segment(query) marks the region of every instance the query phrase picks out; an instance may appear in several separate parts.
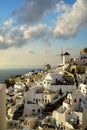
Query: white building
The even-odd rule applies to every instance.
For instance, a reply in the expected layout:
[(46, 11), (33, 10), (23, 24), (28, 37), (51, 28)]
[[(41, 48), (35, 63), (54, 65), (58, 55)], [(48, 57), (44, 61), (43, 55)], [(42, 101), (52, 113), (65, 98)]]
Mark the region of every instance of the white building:
[(70, 94), (70, 92), (67, 96), (67, 99), (63, 102), (63, 106), (66, 107), (67, 107), (67, 103), (69, 105), (70, 103), (71, 106), (69, 107), (72, 107), (72, 111), (82, 111), (83, 110), (83, 106), (86, 101), (86, 99), (84, 95), (79, 92), (77, 92)]
[(79, 90), (87, 99), (87, 85), (82, 83), (80, 84), (79, 85), (78, 91)]
[(6, 88), (5, 84), (0, 84), (0, 130), (5, 130), (6, 126)]
[(44, 105), (55, 100), (57, 97), (58, 99), (58, 92), (56, 92), (52, 90), (44, 89), (46, 88), (39, 86), (35, 86), (37, 87), (33, 87), (28, 90), (30, 91), (27, 91), (24, 98), (25, 103), (24, 107), (25, 105), (24, 110), (24, 116), (28, 115), (26, 116), (33, 115), (37, 115), (41, 113), (41, 108), (43, 107), (44, 109)]
[(40, 115), (40, 114), (42, 111), (41, 112), (41, 107), (37, 104), (28, 100), (26, 100), (24, 105), (24, 109), (23, 116), (25, 117), (29, 116), (33, 116)]
[(80, 52), (80, 64), (87, 65), (87, 48), (83, 48)]
[(62, 126), (60, 127), (65, 127), (65, 129), (72, 129), (74, 130), (76, 128), (80, 128), (78, 127), (83, 126), (83, 128), (86, 128), (87, 127), (86, 120), (87, 118), (85, 116), (85, 112), (87, 112), (87, 107), (85, 107), (86, 102), (87, 102), (85, 97), (82, 93), (78, 92), (74, 92), (76, 93), (70, 93), (68, 94), (66, 99), (63, 103), (63, 104), (59, 109), (54, 111), (53, 114), (53, 118), (56, 119), (56, 124)]
[(17, 92), (24, 91), (25, 87), (25, 84), (21, 82), (16, 82), (18, 83), (14, 84), (14, 91)]
[(70, 54), (67, 52), (66, 51), (63, 55), (63, 64), (68, 64), (70, 61)]
[(33, 116), (35, 117), (25, 117), (24, 124), (28, 129), (29, 130), (29, 129), (33, 129), (37, 121), (37, 117)]
[(48, 73), (45, 77), (43, 81), (43, 84), (45, 88), (46, 88), (51, 85), (57, 83), (55, 82), (60, 80), (61, 82), (63, 78), (63, 74), (61, 73)]
[(83, 48), (80, 52), (80, 55), (79, 60), (77, 60), (75, 61), (77, 65), (83, 65), (87, 66), (87, 48)]
[(79, 74), (78, 76), (78, 80), (83, 81), (81, 82), (87, 83), (87, 73), (85, 74), (86, 73), (82, 74)]
[(52, 102), (58, 95), (59, 94), (55, 91), (48, 89), (43, 88), (45, 87), (36, 87), (38, 88), (34, 91), (33, 92), (33, 88), (27, 92), (24, 99), (27, 100), (28, 100), (37, 104), (41, 103), (45, 103), (45, 104), (49, 102)]

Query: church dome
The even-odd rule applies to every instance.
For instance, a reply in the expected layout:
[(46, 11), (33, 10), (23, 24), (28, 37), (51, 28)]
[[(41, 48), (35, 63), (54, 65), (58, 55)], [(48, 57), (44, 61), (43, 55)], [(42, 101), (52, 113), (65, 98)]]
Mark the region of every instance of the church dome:
[(87, 54), (87, 48), (83, 48), (80, 52), (80, 54)]

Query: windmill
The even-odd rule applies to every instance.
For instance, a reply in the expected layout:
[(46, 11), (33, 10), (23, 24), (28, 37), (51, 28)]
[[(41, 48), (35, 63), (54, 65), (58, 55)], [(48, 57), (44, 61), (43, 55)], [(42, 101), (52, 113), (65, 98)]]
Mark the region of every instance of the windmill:
[(63, 63), (63, 54), (64, 56), (63, 52), (63, 48), (61, 48), (61, 53), (56, 55), (59, 56), (61, 59), (61, 63)]

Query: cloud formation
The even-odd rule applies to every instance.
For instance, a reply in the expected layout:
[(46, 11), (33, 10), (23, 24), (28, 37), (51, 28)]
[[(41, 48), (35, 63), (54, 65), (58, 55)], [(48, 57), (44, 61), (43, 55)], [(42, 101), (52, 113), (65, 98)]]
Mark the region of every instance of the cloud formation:
[(48, 37), (49, 37), (49, 36), (51, 32), (51, 27), (50, 27), (46, 25), (39, 24), (35, 26), (30, 26), (26, 25), (14, 27), (9, 29), (9, 28), (8, 26), (4, 26), (0, 27), (0, 47), (1, 49), (5, 49), (13, 46), (20, 47), (23, 45), (26, 45), (28, 41), (33, 40), (41, 40), (39, 39), (43, 40)]
[[(86, 10), (87, 6), (86, 8), (87, 2), (87, 0), (77, 0), (75, 4), (70, 7), (68, 5), (66, 9), (66, 7), (64, 3), (61, 4), (61, 6), (64, 11), (61, 15), (57, 18), (56, 25), (54, 28), (53, 35), (54, 33), (54, 37), (63, 39), (67, 39), (76, 35), (78, 31), (82, 28), (87, 27), (87, 8)], [(59, 4), (57, 8), (59, 9), (60, 8), (60, 4)]]
[(3, 25), (8, 26), (12, 24), (13, 22), (11, 18), (9, 18), (9, 20), (3, 23)]
[(17, 20), (20, 22), (25, 24), (26, 23), (34, 23), (41, 19), (45, 13), (46, 13), (53, 8), (54, 8), (54, 7), (56, 4), (56, 0), (45, 0), (47, 1), (43, 0), (26, 0), (25, 4), (21, 7), (16, 10), (15, 9), (12, 13), (13, 16), (17, 16)]
[(76, 35), (81, 28), (87, 27), (87, 11), (86, 7), (87, 3), (87, 0), (78, 0), (72, 5), (67, 5), (61, 0), (60, 2), (55, 0), (45, 0), (47, 1), (41, 0), (26, 0), (26, 2), (24, 6), (19, 8), (19, 9), (14, 11), (13, 13), (16, 17), (16, 14), (22, 23), (37, 22), (45, 13), (55, 7), (56, 7), (56, 12), (54, 13), (58, 13), (58, 17), (55, 21), (54, 27), (53, 25), (52, 28), (49, 24), (49, 26), (45, 24), (36, 24), (32, 25), (26, 24), (18, 25), (15, 27), (12, 18), (8, 19), (8, 21), (4, 22), (2, 26), (0, 26), (0, 49), (6, 49), (13, 46), (18, 47), (20, 47), (29, 43), (33, 40), (41, 40), (42, 44), (43, 42), (45, 46), (49, 48), (51, 46), (51, 42), (50, 41), (57, 38), (63, 39), (67, 39)]

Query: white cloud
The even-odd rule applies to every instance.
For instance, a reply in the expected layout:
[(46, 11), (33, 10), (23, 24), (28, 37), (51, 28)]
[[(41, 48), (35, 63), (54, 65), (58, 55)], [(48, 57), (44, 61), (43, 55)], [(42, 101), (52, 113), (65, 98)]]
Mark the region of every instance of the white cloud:
[[(87, 28), (87, 8), (86, 10), (87, 6), (86, 8), (87, 2), (87, 0), (77, 0), (75, 4), (72, 6), (71, 7), (71, 8), (67, 6), (67, 8), (58, 18), (56, 22), (56, 25), (53, 32), (54, 36), (54, 37), (59, 38), (67, 39), (68, 38), (75, 36), (79, 30), (80, 29), (86, 26)], [(62, 8), (64, 9), (64, 4), (62, 4), (63, 7)]]
[(11, 18), (9, 18), (9, 20), (3, 23), (3, 25), (8, 26), (12, 24), (13, 22)]
[(60, 1), (60, 2), (56, 4), (55, 12), (58, 13), (60, 13), (61, 16), (61, 13), (65, 12), (69, 12), (72, 6), (73, 5), (69, 5), (65, 4), (63, 0)]
[[(45, 12), (45, 8), (47, 12), (47, 10), (49, 10), (55, 6), (56, 6), (57, 12), (59, 17), (57, 18), (56, 23), (53, 28), (45, 24), (41, 24), (31, 25), (31, 26), (28, 24), (21, 25), (17, 25), (16, 27), (12, 24), (13, 22), (14, 21), (10, 18), (8, 21), (4, 22), (2, 27), (0, 27), (0, 47), (1, 49), (5, 49), (13, 46), (20, 47), (30, 42), (28, 41), (36, 40), (40, 40), (45, 46), (49, 48), (51, 45), (50, 41), (56, 38), (67, 39), (76, 35), (80, 28), (87, 27), (87, 11), (86, 7), (87, 3), (87, 0), (77, 0), (76, 3), (71, 6), (64, 4), (63, 1), (57, 3), (53, 0), (47, 0), (45, 3), (44, 0), (36, 0), (30, 1), (32, 0), (28, 1), (27, 0), (26, 5), (28, 2), (28, 6), (30, 6), (30, 4), (34, 4), (30, 7), (32, 8), (35, 4), (36, 2), (37, 8), (35, 5), (36, 10), (38, 10), (37, 12), (41, 10), (39, 7), (44, 3), (43, 7), (43, 11), (38, 13), (42, 13), (38, 15), (43, 15)], [(30, 15), (31, 15), (29, 12), (27, 13)], [(26, 11), (27, 10), (23, 11), (26, 12)], [(23, 19), (25, 19), (24, 16)], [(51, 7), (48, 6), (50, 5)], [(52, 4), (53, 2), (53, 6)], [(25, 8), (25, 5), (24, 6)], [(21, 13), (22, 15), (22, 12)]]
[(4, 41), (3, 36), (0, 36), (0, 42), (3, 42)]
[(32, 27), (28, 26), (30, 27), (26, 26), (23, 30), (23, 33), (24, 39), (33, 39), (31, 38), (36, 39), (42, 39), (46, 37), (50, 34), (51, 30), (51, 27), (50, 27), (46, 25), (39, 24), (35, 26), (30, 26)]
[(3, 49), (10, 48), (8, 47), (14, 46), (21, 47), (22, 45), (26, 45), (29, 40), (43, 40), (49, 37), (50, 36), (52, 31), (51, 32), (52, 28), (46, 25), (39, 24), (35, 26), (33, 26), (23, 25), (14, 27), (9, 29), (9, 28), (8, 26), (4, 26), (0, 28), (0, 48)]

